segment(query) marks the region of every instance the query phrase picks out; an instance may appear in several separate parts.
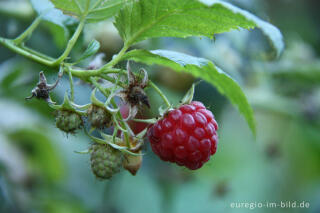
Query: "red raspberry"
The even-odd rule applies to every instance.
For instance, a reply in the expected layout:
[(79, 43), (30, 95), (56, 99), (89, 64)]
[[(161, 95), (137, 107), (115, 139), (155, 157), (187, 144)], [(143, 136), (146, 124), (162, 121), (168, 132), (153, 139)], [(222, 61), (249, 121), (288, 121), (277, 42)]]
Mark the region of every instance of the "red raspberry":
[(211, 111), (207, 110), (201, 102), (194, 101), (188, 104), (183, 105), (177, 109), (173, 110), (168, 113), (160, 120), (148, 129), (148, 136), (153, 152), (163, 160), (177, 163), (178, 165), (186, 167), (193, 170), (200, 168), (203, 164), (209, 160), (211, 155), (215, 154), (217, 147), (218, 139), (217, 134), (218, 126)]

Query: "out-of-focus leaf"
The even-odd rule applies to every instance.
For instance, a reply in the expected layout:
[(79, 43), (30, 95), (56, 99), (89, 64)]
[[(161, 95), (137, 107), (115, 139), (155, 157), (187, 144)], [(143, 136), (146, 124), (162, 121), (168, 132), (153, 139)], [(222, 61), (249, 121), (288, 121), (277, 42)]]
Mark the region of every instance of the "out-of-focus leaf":
[(11, 198), (8, 192), (8, 185), (9, 185), (6, 180), (5, 182), (4, 176), (1, 174), (2, 172), (2, 166), (0, 162), (0, 213), (1, 212), (9, 212), (11, 208), (12, 202)]
[(276, 51), (277, 57), (282, 52), (284, 45), (281, 32), (277, 28), (248, 12), (223, 1), (213, 0), (151, 0), (140, 0), (131, 4), (127, 4), (120, 12), (116, 18), (115, 25), (124, 41), (130, 45), (149, 38), (156, 37), (175, 37), (206, 36), (212, 39), (215, 34), (226, 32), (236, 29), (242, 28), (247, 29), (259, 28), (268, 37)]
[(43, 205), (42, 208), (43, 212), (50, 213), (85, 213), (87, 212), (84, 207), (82, 203), (79, 201), (77, 202), (76, 203), (74, 199), (63, 199), (52, 196), (50, 196), (43, 198), (43, 196), (38, 199), (42, 202), (39, 202)]
[(11, 87), (12, 84), (18, 79), (22, 72), (22, 69), (17, 68), (12, 70), (10, 71), (12, 72), (6, 73), (8, 74), (1, 79), (0, 77), (0, 85), (4, 91), (5, 90), (6, 90)]
[(78, 18), (84, 18), (85, 15), (86, 20), (90, 22), (96, 22), (104, 20), (109, 18), (115, 15), (123, 6), (126, 2), (129, 2), (133, 0), (102, 0), (104, 1), (98, 0), (51, 0), (51, 1), (55, 6), (55, 7), (60, 9), (66, 14), (74, 16)]
[(44, 175), (44, 177), (50, 180), (56, 180), (61, 178), (64, 173), (64, 169), (63, 164), (59, 155), (57, 151), (53, 148), (52, 144), (54, 143), (45, 133), (46, 131), (40, 128), (36, 130), (31, 128), (22, 128), (9, 133), (8, 134), (9, 139), (15, 142), (21, 149), (27, 157), (28, 163), (31, 170), (40, 175)]
[(48, 23), (49, 30), (53, 33), (55, 42), (56, 42), (58, 46), (62, 46), (66, 42), (68, 37), (69, 37), (69, 31), (67, 27), (66, 28), (66, 23), (70, 22), (71, 17), (64, 15), (60, 10), (56, 9), (52, 3), (48, 0), (30, 0), (32, 6), (39, 16), (40, 14), (42, 19)]
[(129, 52), (125, 55), (123, 59), (134, 60), (141, 63), (150, 64), (156, 64), (166, 66), (171, 68), (176, 71), (181, 71), (189, 73), (194, 76), (201, 78), (207, 81), (217, 88), (220, 93), (224, 95), (238, 108), (240, 112), (245, 118), (254, 135), (255, 135), (255, 123), (254, 118), (253, 111), (247, 100), (247, 99), (240, 86), (228, 75), (220, 69), (214, 65), (211, 61), (202, 58), (198, 58), (184, 54), (171, 51), (163, 50), (155, 50), (151, 51), (141, 50), (134, 50)]
[(80, 58), (74, 63), (78, 63), (83, 60), (93, 55), (98, 51), (100, 47), (100, 43), (96, 40), (94, 40), (90, 42), (87, 48)]
[(53, 39), (55, 43), (59, 48), (63, 48), (67, 42), (70, 34), (69, 35), (69, 30), (66, 30), (68, 29), (64, 27), (60, 27), (60, 26), (50, 22), (46, 22), (48, 23), (46, 24), (50, 32), (53, 36)]
[(18, 2), (14, 1), (10, 0), (12, 1), (6, 0), (8, 1), (0, 1), (0, 12), (1, 14), (6, 16), (7, 15), (11, 17), (19, 18), (20, 19), (27, 20), (31, 19), (34, 14), (34, 12), (32, 8), (29, 3), (30, 2), (24, 1), (20, 1)]
[(320, 61), (306, 62), (296, 62), (288, 61), (284, 63), (280, 63), (271, 64), (269, 67), (268, 65), (266, 70), (271, 71), (272, 75), (276, 76), (277, 77), (283, 77), (299, 81), (303, 81), (307, 83), (311, 83), (312, 82), (318, 84), (320, 84)]

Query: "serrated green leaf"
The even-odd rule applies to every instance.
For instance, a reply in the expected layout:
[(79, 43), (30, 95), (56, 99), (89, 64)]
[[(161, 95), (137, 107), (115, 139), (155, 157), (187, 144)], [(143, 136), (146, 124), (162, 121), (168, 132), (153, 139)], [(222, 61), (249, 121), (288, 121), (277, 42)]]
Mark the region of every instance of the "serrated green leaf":
[(81, 61), (95, 54), (100, 48), (100, 43), (96, 40), (94, 40), (90, 42), (87, 48), (80, 58), (74, 63), (79, 63)]
[(220, 93), (224, 95), (238, 108), (240, 112), (245, 118), (254, 135), (256, 133), (254, 116), (253, 111), (251, 107), (248, 103), (247, 99), (241, 88), (230, 76), (214, 65), (211, 61), (202, 58), (198, 58), (184, 54), (171, 51), (163, 50), (155, 50), (151, 51), (141, 50), (134, 50), (127, 53), (126, 54), (123, 59), (132, 60), (150, 65), (155, 64), (166, 66), (171, 68), (176, 71), (181, 71), (189, 73), (196, 77), (202, 78), (216, 87)]
[(226, 32), (236, 29), (242, 28), (247, 29), (260, 28), (269, 39), (276, 50), (278, 56), (282, 51), (284, 46), (281, 33), (277, 28), (253, 15), (228, 3), (216, 0), (154, 0), (140, 0), (131, 4), (127, 4), (119, 13), (116, 17), (115, 25), (124, 41), (129, 45), (133, 44), (146, 39), (154, 37), (179, 37), (183, 38), (193, 36), (206, 36), (212, 39), (215, 34)]
[(78, 18), (81, 18), (85, 16), (87, 21), (90, 22), (96, 22), (104, 20), (109, 18), (113, 16), (122, 8), (125, 3), (133, 0), (51, 0), (51, 1), (55, 6), (56, 8), (60, 9), (66, 14), (74, 16)]

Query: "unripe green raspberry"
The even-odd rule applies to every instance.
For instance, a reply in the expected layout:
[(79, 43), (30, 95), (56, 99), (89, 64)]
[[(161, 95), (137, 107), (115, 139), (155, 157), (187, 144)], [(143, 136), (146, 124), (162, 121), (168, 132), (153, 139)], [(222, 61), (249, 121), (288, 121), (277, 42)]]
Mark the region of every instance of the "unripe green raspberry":
[(101, 129), (104, 127), (109, 127), (111, 123), (111, 114), (105, 109), (99, 106), (92, 104), (88, 110), (88, 118), (90, 122), (92, 127), (98, 128)]
[(123, 155), (120, 151), (115, 149), (108, 145), (100, 144), (93, 144), (90, 149), (91, 149), (91, 155), (90, 159), (91, 163), (91, 167), (92, 171), (97, 178), (102, 179), (109, 179), (115, 174), (119, 172), (122, 166), (123, 159)]
[(78, 113), (66, 110), (57, 110), (56, 113), (56, 126), (61, 130), (67, 133), (73, 133), (78, 129), (80, 128), (83, 123), (83, 122), (80, 115)]

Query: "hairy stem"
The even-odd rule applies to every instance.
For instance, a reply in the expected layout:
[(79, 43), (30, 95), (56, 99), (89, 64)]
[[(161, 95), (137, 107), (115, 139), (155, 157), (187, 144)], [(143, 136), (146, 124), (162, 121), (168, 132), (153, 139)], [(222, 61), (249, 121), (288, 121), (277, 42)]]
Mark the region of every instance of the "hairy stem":
[(160, 96), (163, 100), (167, 106), (168, 108), (172, 106), (171, 105), (169, 101), (162, 91), (152, 82), (150, 80), (148, 85), (154, 89)]
[(23, 44), (19, 47), (22, 47), (20, 48), (32, 54), (40, 57), (49, 61), (54, 61), (54, 58), (51, 57), (37, 51), (30, 48), (26, 46), (24, 46)]
[(69, 79), (70, 84), (71, 96), (71, 101), (74, 102), (74, 87), (72, 74), (69, 68), (67, 68)]
[(126, 52), (130, 46), (125, 43), (124, 44), (124, 45), (120, 52), (108, 63), (100, 68), (100, 70), (102, 70), (115, 66), (116, 64), (120, 62), (123, 56)]
[(27, 58), (44, 65), (52, 67), (59, 66), (65, 58), (69, 55), (75, 44), (84, 27), (85, 21), (84, 19), (81, 20), (75, 32), (69, 41), (65, 50), (60, 57), (55, 60), (50, 57), (29, 48), (17, 45), (21, 43), (35, 28), (39, 23), (37, 22), (40, 22), (40, 18), (37, 18), (29, 28), (17, 38), (14, 40), (0, 37), (0, 44), (1, 44), (14, 52), (15, 52)]
[(65, 50), (61, 56), (57, 59), (54, 61), (53, 66), (60, 64), (70, 53), (74, 46), (78, 38), (82, 31), (85, 24), (85, 19), (81, 19), (79, 24), (75, 32), (69, 41)]
[(25, 57), (41, 64), (43, 64), (47, 66), (52, 66), (53, 62), (52, 61), (39, 56), (35, 54), (31, 53), (23, 48), (15, 45), (16, 44), (12, 41), (14, 40), (7, 39), (0, 37), (0, 44), (1, 44), (14, 52), (15, 52)]

